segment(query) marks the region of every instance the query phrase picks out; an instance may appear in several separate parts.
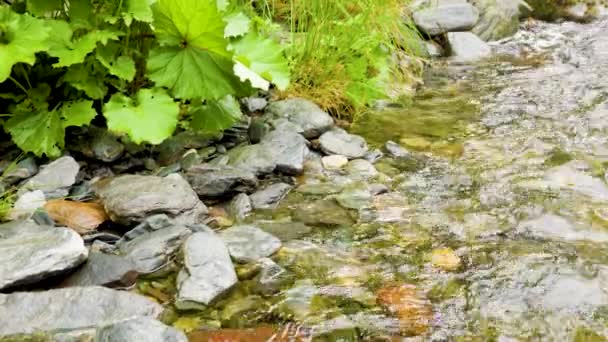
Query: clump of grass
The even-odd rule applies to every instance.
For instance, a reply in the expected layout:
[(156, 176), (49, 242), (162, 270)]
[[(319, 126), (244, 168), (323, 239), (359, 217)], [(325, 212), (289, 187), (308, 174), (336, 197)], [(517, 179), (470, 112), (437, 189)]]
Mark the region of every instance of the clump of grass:
[(288, 41), (287, 52), (290, 61), (292, 73), (292, 84), (288, 90), (280, 94), (281, 97), (298, 96), (312, 99), (335, 116), (342, 119), (351, 119), (353, 115), (376, 100), (388, 97), (394, 84), (411, 83), (421, 69), (421, 64), (412, 63), (413, 58), (423, 55), (422, 41), (417, 30), (404, 11), (407, 1), (400, 0), (265, 0), (261, 7), (264, 14), (289, 28), (290, 37)]

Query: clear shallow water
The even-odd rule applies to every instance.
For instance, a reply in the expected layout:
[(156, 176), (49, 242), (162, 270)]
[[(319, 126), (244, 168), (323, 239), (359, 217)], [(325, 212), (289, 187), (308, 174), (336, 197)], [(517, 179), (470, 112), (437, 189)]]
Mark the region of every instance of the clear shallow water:
[[(248, 220), (281, 237), (285, 247), (272, 259), (286, 270), (275, 293), (267, 294), (254, 265), (239, 265), (240, 285), (223, 300), (206, 310), (168, 313), (165, 321), (187, 331), (224, 328), (218, 332), (195, 332), (190, 337), (196, 341), (242, 341), (290, 340), (288, 336), (329, 341), (385, 340), (444, 341), (605, 341), (608, 333), (608, 188), (605, 179), (608, 153), (608, 20), (585, 25), (532, 23), (515, 37), (494, 46), (503, 55), (487, 64), (472, 67), (438, 66), (410, 109), (372, 114), (359, 120), (352, 129), (379, 147), (389, 138), (416, 152), (412, 159), (400, 160), (387, 158), (376, 164), (378, 175), (358, 171), (328, 172), (320, 169), (318, 158), (309, 162), (304, 176), (299, 178), (300, 191), (293, 191), (278, 209), (257, 213)], [(170, 303), (172, 278), (160, 278), (140, 282), (139, 291)], [(372, 184), (384, 184), (390, 190), (387, 194), (368, 196)]]

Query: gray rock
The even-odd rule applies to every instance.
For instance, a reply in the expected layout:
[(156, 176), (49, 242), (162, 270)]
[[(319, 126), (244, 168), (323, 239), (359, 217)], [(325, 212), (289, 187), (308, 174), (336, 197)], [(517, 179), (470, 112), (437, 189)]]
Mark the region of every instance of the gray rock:
[(491, 56), (492, 52), (491, 47), (473, 33), (469, 32), (449, 32), (447, 37), (450, 48), (452, 59), (454, 62), (463, 63), (472, 63)]
[(374, 164), (384, 157), (384, 153), (378, 149), (373, 149), (375, 150), (368, 151), (364, 157), (364, 159), (368, 161), (373, 164)]
[(30, 191), (21, 193), (17, 199), (8, 213), (7, 218), (11, 220), (20, 220), (27, 219), (33, 216), (34, 212), (41, 210), (46, 203), (46, 199), (44, 193), (40, 190)]
[(95, 342), (133, 342), (137, 341), (146, 342), (187, 342), (188, 340), (184, 333), (174, 328), (165, 325), (157, 320), (147, 317), (144, 317), (116, 323), (97, 329)]
[(227, 155), (229, 159), (229, 165), (237, 169), (249, 171), (258, 176), (273, 172), (277, 165), (274, 156), (272, 156), (268, 146), (261, 144), (254, 145), (246, 145), (237, 147), (229, 151)]
[(233, 198), (230, 203), (229, 208), (231, 215), (238, 221), (242, 221), (253, 209), (251, 201), (248, 195), (244, 194), (239, 194)]
[(334, 154), (342, 155), (348, 158), (353, 159), (364, 157), (368, 150), (367, 144), (363, 138), (359, 136), (350, 134), (342, 129), (336, 128), (323, 134), (319, 139), (320, 146), (324, 153), (329, 155)]
[(198, 151), (194, 149), (189, 149), (191, 150), (186, 151), (182, 157), (179, 164), (180, 164), (180, 169), (186, 171), (187, 171), (194, 166), (202, 164), (203, 160), (203, 158), (199, 155)]
[(551, 214), (546, 214), (537, 218), (520, 223), (517, 228), (518, 232), (541, 238), (569, 241), (586, 241), (602, 243), (608, 242), (608, 233), (601, 230), (595, 230), (590, 227), (585, 228), (579, 227), (562, 217)]
[(438, 58), (443, 56), (444, 54), (443, 48), (438, 44), (433, 41), (425, 41), (425, 46), (428, 56), (434, 58)]
[(339, 193), (344, 189), (344, 185), (333, 183), (320, 183), (316, 184), (304, 184), (296, 188), (296, 192), (308, 195), (316, 195), (318, 196), (335, 194)]
[(344, 156), (340, 155), (330, 155), (322, 158), (321, 159), (322, 164), (325, 169), (328, 170), (339, 170), (345, 166), (348, 162), (348, 158)]
[(269, 132), (270, 128), (268, 124), (261, 118), (253, 118), (248, 129), (248, 134), (249, 142), (253, 144), (259, 143), (265, 135)]
[(248, 112), (253, 113), (259, 111), (264, 110), (268, 104), (268, 102), (265, 98), (261, 97), (248, 97), (241, 99), (241, 103), (244, 105)]
[(261, 145), (265, 146), (268, 152), (273, 159), (276, 166), (276, 170), (288, 174), (297, 175), (302, 173), (305, 159), (309, 152), (306, 139), (296, 132), (289, 130), (280, 130), (278, 129), (266, 134), (262, 140)]
[(351, 161), (346, 165), (345, 169), (349, 176), (356, 179), (369, 179), (378, 176), (378, 172), (374, 165), (368, 161), (364, 159), (356, 159)]
[(281, 248), (281, 241), (274, 236), (257, 227), (248, 225), (242, 225), (229, 228), (221, 232), (220, 236), (226, 245), (230, 254), (236, 261), (246, 263), (256, 261), (262, 258), (270, 256), (276, 252)]
[(95, 134), (92, 140), (90, 145), (92, 154), (93, 157), (104, 162), (113, 162), (117, 160), (122, 156), (125, 149), (124, 145), (118, 141), (118, 139), (112, 134), (106, 130), (101, 130), (99, 133)]
[(290, 280), (289, 272), (269, 258), (264, 258), (259, 261), (261, 269), (256, 279), (257, 291), (266, 296), (279, 292), (282, 286)]
[(480, 19), (473, 29), (473, 33), (477, 34), (483, 41), (490, 41), (499, 40), (511, 36), (517, 32), (519, 27), (520, 7), (525, 6), (525, 2), (522, 0), (507, 1), (501, 0), (474, 0), (474, 3), (481, 13)]
[(270, 120), (277, 119), (286, 119), (296, 127), (298, 132), (302, 134), (309, 139), (318, 137), (332, 127), (334, 123), (332, 118), (325, 112), (312, 102), (301, 98), (293, 98), (272, 103), (266, 108), (266, 114)]
[(7, 184), (15, 184), (21, 180), (29, 178), (35, 175), (38, 171), (38, 167), (34, 158), (29, 157), (22, 160), (15, 164), (10, 164), (4, 171), (3, 181)]
[(129, 259), (121, 256), (91, 251), (85, 264), (63, 281), (61, 287), (72, 286), (92, 286), (97, 285), (115, 288), (129, 288), (135, 284), (137, 277), (136, 265)]
[(385, 148), (390, 156), (394, 158), (412, 158), (412, 153), (398, 144), (392, 141), (387, 141), (385, 145)]
[(135, 265), (135, 269), (140, 273), (144, 274), (151, 273), (161, 268), (166, 265), (169, 259), (179, 248), (184, 240), (191, 234), (191, 230), (182, 225), (176, 225), (143, 234), (129, 241), (119, 241), (118, 246), (122, 254), (132, 261)]
[(162, 307), (148, 298), (136, 294), (100, 287), (71, 287), (69, 288), (59, 289), (37, 292), (18, 292), (6, 295), (0, 293), (0, 321), (4, 324), (0, 324), (0, 337), (17, 334), (30, 334), (36, 332), (54, 332), (93, 328), (107, 325), (138, 317), (157, 317), (162, 311)]
[(366, 207), (370, 204), (372, 199), (372, 195), (368, 189), (363, 187), (355, 187), (344, 190), (341, 194), (335, 196), (336, 201), (344, 208), (349, 209), (360, 209)]
[(257, 191), (249, 196), (253, 209), (273, 209), (277, 207), (279, 203), (291, 190), (294, 187), (285, 183), (276, 183)]
[(31, 284), (45, 278), (63, 273), (76, 267), (86, 260), (88, 252), (81, 237), (74, 231), (70, 229), (39, 226), (32, 222), (24, 221), (5, 224), (0, 226), (0, 290), (13, 286)]
[(293, 222), (289, 220), (280, 220), (278, 221), (257, 221), (255, 224), (263, 230), (276, 237), (283, 242), (284, 242), (301, 238), (311, 233), (313, 229), (312, 227), (308, 226), (301, 222)]
[(221, 197), (230, 195), (241, 192), (249, 192), (255, 189), (257, 185), (257, 180), (256, 175), (249, 171), (228, 166), (199, 165), (190, 168), (186, 174), (186, 178), (196, 193), (202, 197)]
[(98, 192), (106, 211), (113, 221), (123, 224), (129, 224), (141, 221), (152, 214), (163, 213), (175, 218), (180, 222), (187, 224), (200, 222), (202, 217), (207, 213), (207, 209), (187, 182), (178, 174), (172, 174), (163, 178), (155, 176), (126, 175), (115, 178)]
[(208, 305), (215, 299), (230, 290), (237, 282), (237, 276), (227, 248), (221, 238), (211, 231), (194, 233), (186, 241), (183, 248), (184, 258), (184, 267), (180, 272), (178, 276), (177, 283), (178, 293), (175, 305), (179, 308), (184, 308), (195, 307), (201, 304)]
[(578, 161), (574, 160), (563, 165), (548, 170), (545, 176), (545, 180), (548, 184), (550, 188), (556, 188), (570, 190), (588, 196), (597, 201), (608, 201), (608, 186), (600, 179), (587, 174), (581, 170), (578, 169)]
[(455, 3), (451, 4), (439, 4), (437, 7), (432, 5), (426, 8), (413, 12), (413, 19), (416, 24), (421, 30), (430, 35), (437, 35), (448, 32), (461, 31), (465, 31), (471, 29), (477, 22), (479, 18), (479, 12), (473, 5), (466, 3)]
[(64, 156), (42, 167), (39, 173), (27, 181), (20, 191), (40, 190), (44, 192), (47, 199), (54, 198), (64, 197), (68, 195), (69, 189), (76, 181), (76, 177), (80, 169), (79, 165), (71, 156)]
[(306, 203), (297, 207), (294, 213), (295, 218), (304, 223), (314, 225), (330, 226), (345, 225), (352, 225), (354, 221), (347, 211), (332, 200), (320, 200), (310, 203)]

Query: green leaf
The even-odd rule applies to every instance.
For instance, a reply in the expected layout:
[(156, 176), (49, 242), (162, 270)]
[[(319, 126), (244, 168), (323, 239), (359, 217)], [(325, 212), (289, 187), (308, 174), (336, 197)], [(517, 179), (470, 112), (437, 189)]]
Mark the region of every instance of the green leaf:
[(93, 119), (97, 114), (93, 107), (93, 101), (83, 100), (80, 101), (76, 101), (65, 104), (61, 107), (60, 112), (61, 116), (63, 120), (63, 126), (64, 128), (72, 126), (81, 126), (88, 125)]
[(86, 56), (96, 48), (98, 41), (105, 45), (110, 40), (115, 40), (119, 39), (120, 33), (108, 30), (97, 30), (89, 32), (78, 38), (73, 38), (73, 32), (70, 26), (67, 22), (58, 20), (52, 20), (47, 23), (52, 29), (53, 34), (49, 40), (50, 47), (48, 52), (50, 56), (58, 57), (59, 61), (52, 66), (59, 67), (68, 66), (83, 62)]
[(148, 142), (154, 144), (159, 144), (165, 139), (171, 136), (177, 124), (179, 112), (179, 105), (161, 89), (155, 88), (153, 89), (144, 89), (140, 90), (136, 97), (136, 101), (121, 94), (116, 94), (112, 96), (109, 102), (104, 105), (103, 109), (103, 113), (107, 120), (108, 127), (111, 131), (119, 133), (126, 133), (136, 143)]
[(176, 97), (185, 99), (198, 98), (205, 98), (218, 99), (229, 94), (235, 94), (239, 86), (239, 81), (233, 74), (232, 53), (227, 50), (228, 41), (223, 37), (226, 24), (223, 20), (214, 0), (160, 0), (153, 7), (155, 19), (154, 23), (155, 31), (161, 47), (153, 50), (148, 61), (149, 76), (157, 85), (169, 88)]
[(4, 123), (5, 130), (11, 134), (13, 141), (18, 147), (24, 151), (33, 153), (37, 156), (45, 155), (48, 157), (54, 157), (59, 156), (64, 145), (64, 130), (59, 113), (55, 111), (50, 112), (44, 110), (36, 112), (32, 112), (25, 114), (18, 114), (13, 116)]
[(224, 33), (224, 37), (236, 37), (241, 36), (249, 32), (250, 28), (250, 24), (251, 20), (242, 12), (236, 12), (224, 17), (224, 20), (227, 24)]
[(206, 105), (200, 106), (193, 111), (190, 126), (193, 129), (205, 134), (214, 134), (219, 133), (235, 124), (240, 118), (242, 114), (239, 103), (237, 101), (233, 96), (226, 96), (220, 100), (214, 101), (208, 101)]
[(153, 22), (153, 13), (151, 8), (151, 4), (156, 0), (128, 0), (128, 13), (132, 15), (136, 19), (143, 22)]
[(136, 72), (136, 67), (132, 58), (127, 56), (120, 56), (116, 57), (120, 48), (120, 45), (116, 43), (107, 43), (109, 44), (99, 46), (96, 50), (96, 58), (102, 65), (108, 69), (109, 73), (122, 79), (129, 81), (133, 80)]
[(9, 77), (13, 65), (20, 62), (33, 65), (35, 61), (35, 53), (48, 50), (49, 46), (47, 41), (50, 29), (44, 25), (44, 21), (33, 18), (26, 14), (21, 15), (14, 12), (8, 7), (4, 6), (0, 6), (0, 83), (5, 81)]
[(36, 16), (43, 16), (47, 13), (54, 11), (61, 10), (62, 4), (63, 4), (62, 0), (26, 0), (26, 7), (29, 12)]
[(84, 92), (88, 96), (93, 99), (101, 99), (107, 94), (107, 88), (103, 81), (104, 79), (105, 73), (102, 66), (93, 59), (87, 59), (86, 63), (81, 63), (70, 66), (62, 79), (63, 81), (68, 83), (75, 88)]
[[(232, 47), (235, 52), (235, 59), (254, 72), (263, 78), (273, 83), (281, 90), (285, 90), (289, 84), (289, 68), (287, 60), (283, 54), (283, 50), (280, 44), (269, 38), (265, 38), (255, 33), (251, 33), (233, 42)], [(246, 79), (250, 80), (254, 84), (252, 77), (236, 69), (235, 71), (242, 80)]]

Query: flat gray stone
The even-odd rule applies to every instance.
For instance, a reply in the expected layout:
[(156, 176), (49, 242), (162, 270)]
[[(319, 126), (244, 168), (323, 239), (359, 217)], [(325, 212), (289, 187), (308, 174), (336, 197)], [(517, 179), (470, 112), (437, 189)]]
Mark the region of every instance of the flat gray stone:
[(266, 109), (266, 115), (270, 120), (277, 119), (286, 119), (296, 127), (298, 132), (310, 139), (318, 137), (335, 125), (333, 119), (313, 102), (300, 98), (293, 98), (271, 103)]
[(460, 63), (469, 63), (476, 62), (484, 58), (491, 56), (492, 50), (490, 46), (473, 33), (469, 32), (449, 32), (447, 37), (451, 52), (452, 61)]
[(248, 225), (242, 225), (229, 228), (221, 232), (220, 236), (226, 245), (230, 254), (236, 261), (245, 263), (249, 262), (253, 262), (272, 255), (280, 249), (282, 244), (280, 240), (274, 236), (257, 227)]
[(475, 0), (475, 5), (481, 12), (479, 20), (473, 29), (473, 33), (477, 34), (483, 41), (493, 41), (502, 39), (514, 35), (518, 30), (520, 22), (520, 17), (521, 13), (520, 9), (523, 5), (524, 1), (484, 0)]
[(257, 185), (257, 178), (255, 174), (247, 170), (226, 166), (199, 165), (190, 168), (186, 174), (186, 178), (196, 193), (202, 197), (221, 197), (230, 195), (236, 193), (253, 191)]
[(285, 183), (276, 183), (257, 191), (249, 196), (253, 209), (274, 209), (279, 203), (294, 187), (290, 185)]
[(274, 157), (267, 146), (262, 144), (257, 144), (255, 145), (246, 145), (237, 147), (229, 151), (227, 155), (229, 160), (228, 165), (229, 165), (237, 169), (248, 171), (258, 176), (270, 173), (274, 171), (277, 165)]
[(132, 261), (135, 265), (135, 270), (140, 273), (144, 274), (151, 273), (161, 268), (166, 265), (169, 259), (179, 248), (184, 240), (192, 233), (190, 229), (182, 225), (175, 225), (169, 227), (146, 233), (128, 241), (120, 241), (118, 244), (119, 249), (123, 255)]
[(79, 165), (71, 156), (66, 156), (57, 159), (41, 168), (37, 175), (29, 179), (19, 191), (43, 190), (47, 199), (54, 198), (64, 197), (68, 195), (69, 189), (76, 181), (76, 177), (80, 169)]
[(113, 221), (126, 225), (143, 221), (145, 218), (154, 214), (164, 213), (174, 218), (181, 223), (187, 224), (198, 223), (207, 212), (205, 205), (199, 200), (198, 196), (187, 182), (178, 174), (172, 174), (166, 177), (131, 175), (120, 176), (112, 180), (98, 192), (106, 211)]
[(62, 282), (61, 287), (72, 286), (92, 286), (96, 285), (114, 288), (128, 288), (132, 287), (137, 279), (136, 265), (128, 258), (122, 256), (91, 251), (87, 260), (81, 267)]
[(545, 214), (537, 218), (522, 222), (518, 225), (517, 230), (522, 233), (541, 238), (569, 241), (586, 241), (602, 243), (608, 242), (608, 233), (604, 231), (590, 228), (582, 229), (564, 218), (553, 214)]
[(98, 342), (174, 342), (187, 342), (188, 340), (184, 333), (172, 327), (170, 327), (154, 319), (147, 317), (143, 317), (105, 326), (97, 330), (95, 341)]
[(436, 6), (432, 5), (426, 8), (413, 12), (413, 18), (415, 23), (422, 31), (432, 36), (448, 32), (461, 31), (466, 31), (471, 29), (477, 22), (479, 18), (479, 12), (473, 5), (466, 3), (454, 3), (452, 4), (440, 4)]
[(178, 275), (177, 283), (178, 293), (175, 305), (180, 309), (184, 309), (211, 304), (214, 300), (227, 292), (237, 283), (238, 279), (227, 248), (221, 238), (211, 231), (198, 232), (190, 236), (183, 245), (184, 261), (184, 267)]
[(0, 336), (19, 334), (30, 334), (36, 332), (44, 332), (65, 331), (100, 327), (138, 317), (151, 317), (156, 318), (163, 310), (162, 306), (147, 298), (137, 294), (100, 287), (71, 287), (69, 288), (59, 289), (37, 292), (18, 292), (10, 294), (0, 294)]
[(368, 147), (367, 144), (363, 138), (357, 135), (353, 135), (348, 133), (342, 129), (336, 128), (323, 134), (319, 139), (320, 146), (323, 152), (329, 155), (342, 155), (350, 159), (363, 158), (368, 151)]
[(364, 159), (356, 159), (351, 161), (346, 165), (345, 170), (350, 177), (357, 179), (369, 179), (378, 176), (378, 172), (374, 165), (368, 161)]
[(31, 284), (48, 277), (64, 273), (78, 266), (86, 260), (88, 252), (80, 235), (71, 229), (46, 226), (41, 226), (29, 221), (13, 222), (0, 226), (0, 290), (13, 286)]
[(283, 130), (277, 129), (265, 135), (261, 142), (262, 145), (265, 146), (268, 151), (273, 158), (276, 165), (276, 170), (288, 174), (297, 175), (302, 173), (305, 159), (309, 152), (307, 141), (303, 136), (292, 130)]

